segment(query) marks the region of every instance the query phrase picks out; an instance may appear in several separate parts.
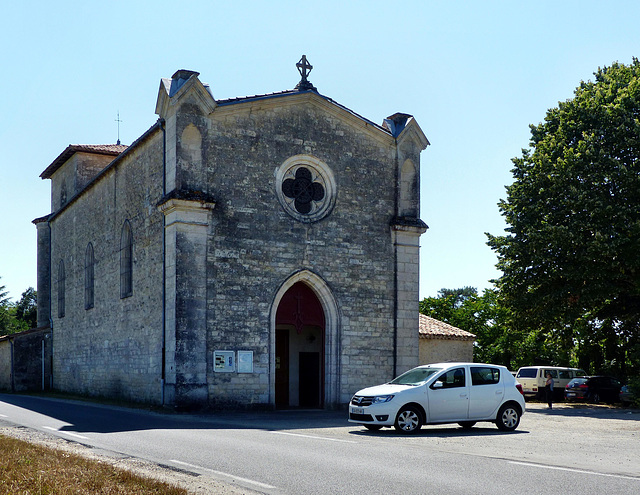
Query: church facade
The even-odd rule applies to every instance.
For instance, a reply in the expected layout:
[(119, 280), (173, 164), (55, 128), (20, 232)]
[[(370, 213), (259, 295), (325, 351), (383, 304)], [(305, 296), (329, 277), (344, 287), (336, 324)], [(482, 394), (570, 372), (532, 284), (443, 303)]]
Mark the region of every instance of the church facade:
[(302, 79), (295, 90), (218, 101), (196, 72), (181, 70), (161, 82), (155, 109), (160, 119), (131, 145), (70, 145), (40, 175), (51, 182), (51, 213), (34, 221), (38, 235), (38, 326), (52, 329), (52, 388), (68, 392), (175, 406), (332, 408), (347, 403), (355, 390), (388, 379), (418, 364), (418, 240), (426, 228), (419, 215), (420, 153), (430, 144), (413, 117), (397, 112), (379, 126), (320, 93), (307, 81), (309, 66), (304, 56), (298, 65)]

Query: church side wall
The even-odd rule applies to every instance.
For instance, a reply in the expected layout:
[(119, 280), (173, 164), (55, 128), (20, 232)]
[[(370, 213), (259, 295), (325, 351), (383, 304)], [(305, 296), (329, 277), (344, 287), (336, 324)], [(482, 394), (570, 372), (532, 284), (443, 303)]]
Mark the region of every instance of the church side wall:
[[(53, 369), (53, 387), (68, 392), (146, 402), (158, 403), (161, 399), (162, 335), (162, 241), (163, 215), (155, 208), (162, 195), (162, 136), (157, 133), (141, 144), (66, 209), (52, 220), (52, 265)], [(133, 235), (133, 292), (130, 297), (120, 298), (120, 241), (123, 224), (129, 220)], [(85, 252), (89, 242), (93, 243), (95, 262), (95, 303), (93, 308), (85, 309)], [(65, 317), (58, 318), (58, 297), (57, 265), (62, 258), (65, 265)]]
[[(275, 294), (286, 280), (300, 270), (309, 270), (325, 281), (337, 303), (340, 353), (338, 360), (340, 386), (338, 402), (345, 403), (358, 388), (389, 380), (393, 376), (394, 300), (394, 260), (390, 223), (395, 213), (395, 155), (391, 146), (346, 123), (342, 119), (309, 105), (215, 110), (211, 119), (194, 115), (178, 118), (178, 136), (191, 122), (197, 126), (202, 136), (202, 155), (206, 168), (180, 173), (181, 181), (187, 182), (205, 171), (207, 191), (216, 197), (218, 203), (213, 211), (207, 257), (208, 376), (210, 401), (216, 404), (239, 403), (245, 405), (270, 403), (270, 363), (273, 359), (269, 321)], [(275, 170), (293, 155), (310, 155), (326, 164), (335, 176), (338, 197), (329, 216), (315, 223), (303, 223), (292, 218), (281, 206), (276, 196)], [(212, 355), (214, 350), (249, 350), (254, 352), (254, 370), (253, 374), (213, 373)], [(182, 151), (178, 141), (178, 161)]]

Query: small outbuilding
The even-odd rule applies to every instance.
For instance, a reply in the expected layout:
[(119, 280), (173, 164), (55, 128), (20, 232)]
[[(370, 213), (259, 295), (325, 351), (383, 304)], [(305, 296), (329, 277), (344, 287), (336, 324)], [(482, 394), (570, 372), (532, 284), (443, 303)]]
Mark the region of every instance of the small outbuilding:
[(419, 360), (420, 364), (424, 364), (436, 362), (452, 361), (471, 362), (473, 359), (473, 350), (475, 339), (475, 335), (446, 323), (428, 316), (421, 314), (419, 316)]

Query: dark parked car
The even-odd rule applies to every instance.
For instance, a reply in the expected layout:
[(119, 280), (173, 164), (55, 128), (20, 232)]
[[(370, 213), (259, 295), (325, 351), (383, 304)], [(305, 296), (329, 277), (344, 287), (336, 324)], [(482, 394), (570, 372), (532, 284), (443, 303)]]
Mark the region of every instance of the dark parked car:
[(614, 378), (606, 376), (592, 376), (572, 379), (565, 387), (565, 400), (570, 401), (583, 401), (596, 403), (601, 402), (612, 403), (618, 401), (621, 387), (621, 383)]
[(635, 396), (631, 389), (631, 385), (623, 385), (620, 391), (619, 398), (621, 402), (625, 405), (628, 405), (633, 403), (635, 399)]

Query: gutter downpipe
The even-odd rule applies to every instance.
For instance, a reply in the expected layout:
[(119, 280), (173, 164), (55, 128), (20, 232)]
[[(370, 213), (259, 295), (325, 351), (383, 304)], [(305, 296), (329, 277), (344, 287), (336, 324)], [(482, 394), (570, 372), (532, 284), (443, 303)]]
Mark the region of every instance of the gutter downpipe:
[(49, 254), (48, 258), (49, 266), (49, 315), (49, 323), (51, 339), (51, 359), (50, 382), (50, 390), (53, 390), (54, 381), (53, 376), (54, 342), (53, 322), (52, 315), (53, 282), (53, 276), (52, 249), (53, 237), (50, 220), (48, 217), (47, 222), (47, 227), (49, 230)]
[(42, 390), (44, 393), (45, 389), (45, 344), (44, 335), (41, 341), (41, 367), (42, 375), (41, 384)]
[[(398, 345), (397, 339), (398, 337), (398, 256), (397, 233), (395, 230), (395, 226), (392, 226), (394, 250), (394, 314), (393, 337), (393, 376), (397, 377)], [(399, 205), (398, 182), (399, 175), (398, 168), (398, 144), (397, 139), (394, 135), (395, 151), (395, 156), (394, 160), (395, 164), (394, 176), (395, 178), (395, 213), (394, 217), (399, 214)]]
[[(165, 391), (166, 369), (166, 216), (163, 212), (162, 244), (162, 328), (161, 373), (161, 406), (165, 406)], [(166, 196), (166, 135), (165, 120), (161, 118), (159, 120), (163, 143), (162, 157), (163, 177), (162, 187), (163, 197)]]

